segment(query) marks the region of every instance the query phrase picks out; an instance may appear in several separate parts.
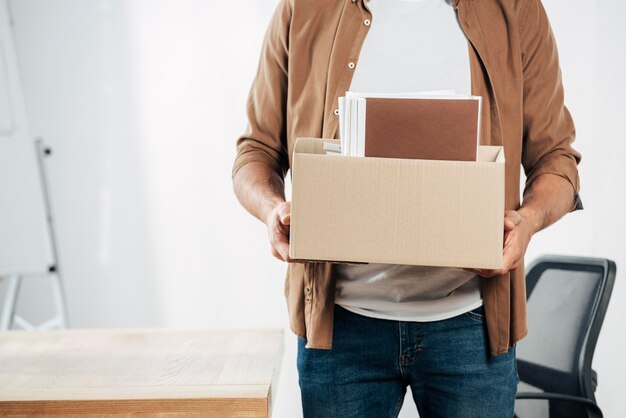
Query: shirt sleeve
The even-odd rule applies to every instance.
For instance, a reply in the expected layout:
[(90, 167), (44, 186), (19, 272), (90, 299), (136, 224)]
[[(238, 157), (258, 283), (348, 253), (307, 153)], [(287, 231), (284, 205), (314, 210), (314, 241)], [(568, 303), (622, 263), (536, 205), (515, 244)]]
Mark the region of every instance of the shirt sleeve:
[(542, 174), (552, 174), (560, 176), (569, 181), (573, 188), (572, 207), (570, 211), (582, 209), (582, 202), (579, 196), (580, 186), (577, 166), (581, 159), (581, 154), (571, 146), (575, 138), (575, 127), (570, 113), (564, 103), (564, 93), (557, 48), (554, 36), (544, 8), (540, 0), (527, 0), (520, 19), (520, 36), (523, 72), (523, 136), (522, 163), (526, 176), (526, 188)]
[(287, 150), (286, 127), (286, 111), (288, 56), (289, 41), (288, 37), (291, 18), (291, 11), (290, 0), (281, 0), (274, 13), (265, 34), (256, 74), (249, 92), (247, 100), (247, 128), (244, 134), (236, 139), (236, 155), (232, 168), (231, 176), (234, 177), (238, 170), (246, 164), (253, 161), (263, 162), (267, 164), (284, 178), (287, 172), (289, 163)]

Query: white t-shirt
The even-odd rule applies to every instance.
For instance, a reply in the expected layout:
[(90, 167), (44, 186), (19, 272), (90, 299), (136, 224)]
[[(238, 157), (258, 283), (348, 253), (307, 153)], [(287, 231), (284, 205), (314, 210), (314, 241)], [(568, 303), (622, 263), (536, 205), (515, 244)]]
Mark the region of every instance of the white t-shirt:
[[(471, 88), (468, 41), (458, 22), (455, 10), (448, 0), (370, 0), (367, 4), (372, 13), (371, 26), (362, 47), (349, 90), (365, 92), (396, 92), (444, 90), (453, 90), (458, 94), (471, 94)], [(378, 318), (411, 321), (431, 321), (449, 318), (481, 306), (480, 282), (481, 278), (463, 269), (370, 263), (365, 265), (341, 264), (337, 266), (337, 273), (335, 302), (348, 310), (364, 315)]]

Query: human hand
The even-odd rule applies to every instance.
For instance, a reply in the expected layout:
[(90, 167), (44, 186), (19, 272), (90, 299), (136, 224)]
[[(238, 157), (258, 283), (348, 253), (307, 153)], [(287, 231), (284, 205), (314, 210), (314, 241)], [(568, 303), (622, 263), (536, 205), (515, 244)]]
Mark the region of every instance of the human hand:
[(291, 202), (283, 202), (274, 207), (274, 208), (269, 214), (265, 223), (268, 230), (268, 234), (272, 255), (282, 261), (290, 262), (292, 261), (289, 257), (289, 232), (290, 218)]
[(463, 269), (484, 277), (492, 277), (505, 274), (510, 271), (518, 267), (522, 261), (528, 245), (533, 234), (534, 230), (531, 224), (527, 218), (519, 212), (514, 210), (505, 210), (504, 227), (504, 238), (502, 267), (499, 269), (483, 269), (467, 268)]

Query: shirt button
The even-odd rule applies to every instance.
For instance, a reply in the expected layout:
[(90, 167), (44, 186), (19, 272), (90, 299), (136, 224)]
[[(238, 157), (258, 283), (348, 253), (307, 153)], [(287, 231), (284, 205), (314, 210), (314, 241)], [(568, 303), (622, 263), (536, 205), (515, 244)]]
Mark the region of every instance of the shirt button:
[(365, 19), (363, 22), (363, 23), (365, 26), (369, 26), (371, 23), (372, 22), (368, 19)]
[(334, 112), (333, 110), (334, 115), (338, 116), (339, 114), (339, 110), (337, 107), (335, 110), (334, 108)]
[(355, 64), (354, 62), (350, 62), (349, 64), (348, 62), (348, 68), (353, 69), (355, 68)]

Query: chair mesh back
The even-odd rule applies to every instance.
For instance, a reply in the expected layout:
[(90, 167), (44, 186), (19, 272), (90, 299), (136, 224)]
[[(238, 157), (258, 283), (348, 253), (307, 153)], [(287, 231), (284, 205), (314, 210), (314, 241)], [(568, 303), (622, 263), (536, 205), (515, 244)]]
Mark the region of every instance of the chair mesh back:
[[(575, 270), (564, 265), (549, 264), (548, 268), (542, 271), (542, 267), (533, 272), (529, 272), (527, 279), (527, 290), (528, 296), (527, 311), (529, 335), (517, 344), (518, 367), (521, 381), (518, 391), (542, 391), (581, 396), (579, 365), (585, 336), (591, 324), (593, 308), (601, 290), (604, 271), (601, 266), (576, 266)], [(546, 403), (527, 402), (516, 406), (516, 412), (521, 417), (561, 416), (571, 418), (586, 417), (585, 409), (581, 405), (551, 401), (548, 409)]]
[(527, 312), (529, 331), (529, 335), (519, 343), (517, 350), (518, 358), (552, 369), (568, 373), (577, 373), (580, 354), (585, 333), (590, 325), (590, 314), (601, 284), (602, 270), (594, 271), (574, 271), (551, 269), (547, 269), (539, 277), (528, 299), (528, 307)]

